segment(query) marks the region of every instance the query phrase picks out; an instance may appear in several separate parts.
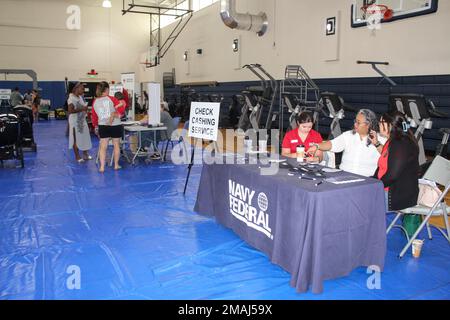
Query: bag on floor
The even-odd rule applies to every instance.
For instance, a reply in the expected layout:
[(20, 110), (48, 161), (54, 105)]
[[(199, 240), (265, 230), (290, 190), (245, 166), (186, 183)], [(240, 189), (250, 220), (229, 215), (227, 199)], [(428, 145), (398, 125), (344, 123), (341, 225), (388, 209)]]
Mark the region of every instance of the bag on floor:
[(420, 215), (412, 214), (408, 214), (403, 217), (403, 222), (402, 224), (406, 231), (409, 237), (412, 237), (419, 227), (422, 222), (421, 216)]

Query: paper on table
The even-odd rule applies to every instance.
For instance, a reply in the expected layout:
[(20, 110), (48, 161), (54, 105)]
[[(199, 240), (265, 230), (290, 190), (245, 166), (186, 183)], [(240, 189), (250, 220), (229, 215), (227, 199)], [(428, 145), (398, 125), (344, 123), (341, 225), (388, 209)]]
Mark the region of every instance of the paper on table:
[(279, 163), (284, 162), (287, 160), (285, 159), (269, 159), (269, 162), (274, 163)]
[(330, 173), (334, 173), (342, 171), (343, 170), (337, 169), (326, 167), (325, 166), (322, 170), (323, 172)]
[(133, 125), (138, 125), (141, 123), (138, 121), (122, 121), (121, 124), (126, 126)]
[(335, 184), (344, 184), (348, 183), (365, 181), (365, 179), (363, 178), (358, 177), (354, 176), (340, 176), (336, 177), (333, 177), (325, 179), (325, 181)]

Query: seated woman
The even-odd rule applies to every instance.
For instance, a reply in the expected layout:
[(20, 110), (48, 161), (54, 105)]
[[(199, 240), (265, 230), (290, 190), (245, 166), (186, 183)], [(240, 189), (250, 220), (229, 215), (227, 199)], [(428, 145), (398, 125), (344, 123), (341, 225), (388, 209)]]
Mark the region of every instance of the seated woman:
[[(369, 137), (369, 132), (377, 134), (372, 130), (378, 126), (378, 121), (374, 112), (368, 109), (361, 109), (358, 113), (355, 120), (353, 129), (345, 132), (332, 140), (322, 142), (309, 148), (308, 154), (317, 151), (315, 150), (328, 151), (336, 153), (343, 152), (341, 164), (339, 168), (345, 171), (368, 177), (372, 177), (376, 169), (381, 150), (381, 144), (372, 144)], [(385, 142), (385, 138), (377, 137), (380, 142)]]
[[(158, 144), (161, 141), (170, 140), (171, 137), (174, 130), (176, 130), (173, 123), (173, 119), (169, 113), (169, 112), (165, 110), (165, 106), (162, 102), (160, 105), (160, 122), (168, 129), (165, 131), (158, 131), (157, 141), (153, 141), (154, 139), (154, 133), (149, 131), (141, 133), (141, 139), (143, 147), (147, 149), (154, 143)], [(155, 149), (155, 153), (149, 158), (152, 160), (157, 160), (161, 159), (161, 156)], [(148, 115), (147, 115), (139, 121), (143, 125), (148, 125)], [(138, 150), (141, 151), (146, 151), (144, 150)]]
[[(321, 135), (316, 131), (312, 129), (313, 125), (313, 115), (309, 112), (302, 112), (296, 116), (296, 121), (298, 128), (287, 132), (283, 140), (282, 147), (282, 155), (288, 157), (295, 158), (297, 157), (296, 148), (301, 145), (305, 148), (305, 152), (308, 152), (309, 148), (315, 144), (323, 142)], [(323, 159), (323, 154), (319, 149), (315, 152), (311, 153), (309, 157), (305, 158), (307, 162), (321, 162)]]
[[(419, 151), (417, 141), (409, 127), (405, 116), (396, 110), (395, 112), (383, 114), (380, 121), (380, 134), (385, 137), (387, 141), (382, 148), (381, 156), (378, 162), (378, 166), (374, 177), (380, 179), (385, 187), (387, 211), (393, 211), (411, 207), (416, 205), (419, 191), (418, 185), (419, 165), (418, 159)], [(375, 144), (378, 143), (376, 136), (371, 142)]]

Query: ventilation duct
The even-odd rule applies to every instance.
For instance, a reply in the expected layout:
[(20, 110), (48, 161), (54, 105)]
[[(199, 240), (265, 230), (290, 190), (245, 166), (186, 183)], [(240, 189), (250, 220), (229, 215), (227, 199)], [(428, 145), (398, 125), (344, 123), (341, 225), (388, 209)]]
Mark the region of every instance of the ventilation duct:
[(257, 15), (237, 13), (236, 10), (235, 0), (221, 0), (220, 4), (221, 8), (220, 14), (224, 24), (230, 28), (234, 29), (251, 31), (256, 32), (258, 36), (262, 36), (266, 33), (268, 26), (268, 22), (267, 17), (265, 13), (260, 13)]

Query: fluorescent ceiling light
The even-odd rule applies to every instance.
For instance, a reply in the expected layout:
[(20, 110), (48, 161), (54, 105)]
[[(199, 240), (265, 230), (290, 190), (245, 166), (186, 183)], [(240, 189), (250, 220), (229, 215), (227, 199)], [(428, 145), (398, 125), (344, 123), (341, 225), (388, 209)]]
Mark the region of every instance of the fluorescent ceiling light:
[(105, 8), (111, 8), (112, 6), (111, 1), (109, 0), (104, 0), (102, 6)]

